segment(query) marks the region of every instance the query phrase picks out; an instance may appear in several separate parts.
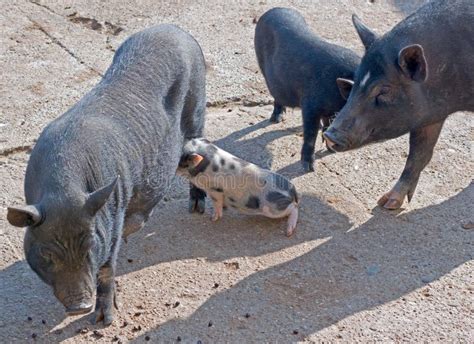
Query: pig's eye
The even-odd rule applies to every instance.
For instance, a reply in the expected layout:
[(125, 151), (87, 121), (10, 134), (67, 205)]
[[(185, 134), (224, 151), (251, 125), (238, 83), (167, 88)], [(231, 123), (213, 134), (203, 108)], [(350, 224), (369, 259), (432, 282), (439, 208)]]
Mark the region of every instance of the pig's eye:
[(52, 264), (54, 260), (54, 255), (52, 251), (48, 249), (44, 248), (43, 247), (40, 251), (41, 256), (46, 263), (48, 264)]
[(391, 96), (391, 87), (389, 86), (382, 86), (379, 90), (379, 91), (376, 97), (375, 96), (375, 101), (376, 105), (386, 104), (386, 103), (390, 102)]

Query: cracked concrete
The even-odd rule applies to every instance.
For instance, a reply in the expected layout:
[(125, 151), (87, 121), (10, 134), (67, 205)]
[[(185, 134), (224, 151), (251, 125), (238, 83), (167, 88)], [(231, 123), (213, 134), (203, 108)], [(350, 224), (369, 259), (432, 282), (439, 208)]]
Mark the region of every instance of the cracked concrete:
[[(474, 187), (472, 183), (474, 127), (472, 114), (458, 113), (448, 118), (432, 161), (422, 174), (414, 199), (399, 212), (385, 212), (375, 206), (379, 196), (391, 188), (403, 169), (408, 147), (407, 136), (343, 154), (326, 154), (319, 138), (315, 173), (303, 174), (299, 163), (302, 135), (300, 110), (287, 110), (284, 122), (270, 126), (271, 100), (253, 54), (254, 20), (272, 6), (292, 6), (301, 11), (315, 31), (323, 37), (361, 52), (362, 48), (349, 19), (353, 11), (378, 32), (382, 34), (422, 2), (345, 0), (230, 2), (211, 1), (131, 2), (17, 0), (3, 3), (0, 13), (0, 66), (0, 256), (0, 342), (32, 342), (87, 342), (178, 342), (190, 343), (245, 342), (473, 342), (474, 250), (473, 211)], [(90, 326), (86, 317), (65, 318), (63, 308), (25, 262), (22, 248), (24, 231), (9, 226), (5, 218), (7, 205), (24, 203), (22, 185), (29, 152), (43, 127), (79, 100), (100, 78), (110, 63), (115, 49), (129, 35), (145, 27), (162, 22), (175, 23), (192, 33), (202, 45), (208, 66), (208, 109), (205, 136), (233, 154), (290, 177), (302, 196), (300, 218), (295, 236), (288, 240), (284, 235), (285, 222), (242, 215), (229, 210), (218, 224), (210, 222), (210, 208), (204, 216), (187, 214), (187, 183), (178, 179), (165, 201), (158, 206), (145, 229), (131, 237), (119, 253), (117, 282), (120, 307), (112, 327)], [(115, 34), (105, 23), (124, 29)]]
[(53, 43), (57, 45), (66, 52), (72, 57), (80, 64), (84, 64), (85, 65), (92, 71), (98, 75), (98, 76), (103, 77), (103, 74), (99, 72), (92, 67), (88, 66), (85, 62), (72, 51), (65, 46), (60, 40), (55, 37), (37, 22), (29, 17), (27, 17), (32, 23), (34, 25), (33, 28), (37, 29), (46, 35)]

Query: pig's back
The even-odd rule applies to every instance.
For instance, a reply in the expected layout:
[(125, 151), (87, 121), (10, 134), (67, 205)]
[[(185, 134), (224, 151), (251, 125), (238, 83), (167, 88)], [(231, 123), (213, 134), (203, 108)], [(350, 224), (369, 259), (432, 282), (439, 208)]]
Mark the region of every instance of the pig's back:
[[(360, 60), (358, 56), (350, 50), (322, 40), (309, 28), (304, 19), (297, 11), (283, 8), (274, 8), (263, 15), (257, 24), (255, 36), (255, 48), (258, 62), (272, 96), (283, 105), (292, 107), (300, 105), (301, 98), (309, 93), (321, 92), (329, 86), (333, 89), (335, 97), (339, 97), (339, 92), (335, 81), (337, 77), (351, 78)], [(335, 102), (331, 97), (327, 103)]]
[[(50, 166), (53, 164), (59, 167), (57, 174), (63, 174), (53, 179), (62, 184), (65, 175), (77, 175), (80, 180), (100, 179), (108, 174), (119, 173), (123, 179), (135, 188), (142, 189), (148, 187), (142, 183), (147, 178), (165, 178), (176, 169), (184, 138), (187, 134), (180, 128), (183, 110), (187, 107), (187, 95), (195, 90), (189, 89), (203, 82), (205, 75), (204, 60), (199, 45), (190, 35), (172, 25), (161, 25), (143, 31), (133, 35), (120, 46), (111, 65), (100, 83), (95, 87), (67, 112), (48, 125), (41, 135), (31, 157), (32, 164), (30, 176), (31, 183), (39, 182), (40, 177), (50, 180)], [(166, 177), (160, 177), (159, 173), (165, 173)]]
[(449, 99), (449, 112), (464, 110), (474, 111), (474, 68), (472, 68), (474, 61), (474, 0), (454, 0), (450, 1), (436, 0), (428, 3), (396, 25), (393, 29), (374, 43), (372, 50), (380, 49), (389, 53), (397, 52), (406, 46), (412, 44), (418, 44), (422, 45), (428, 65), (428, 77), (426, 84), (433, 102), (437, 102), (439, 98)]
[(298, 80), (294, 77), (293, 73), (297, 67), (300, 59), (298, 55), (302, 52), (298, 48), (301, 44), (301, 38), (307, 35), (308, 27), (303, 17), (297, 11), (286, 8), (273, 8), (262, 15), (258, 22), (255, 31), (254, 44), (258, 63), (271, 94), (286, 105), (299, 106), (298, 100), (301, 86), (296, 84)]

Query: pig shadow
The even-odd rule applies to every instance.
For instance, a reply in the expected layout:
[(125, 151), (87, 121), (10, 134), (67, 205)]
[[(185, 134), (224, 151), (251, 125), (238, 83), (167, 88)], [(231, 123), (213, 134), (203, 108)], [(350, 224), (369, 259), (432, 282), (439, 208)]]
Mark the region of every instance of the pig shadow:
[[(33, 340), (33, 336), (38, 341), (49, 339), (46, 341), (57, 340), (49, 332), (64, 319), (65, 314), (63, 306), (56, 300), (50, 288), (39, 279), (31, 269), (25, 260), (17, 261), (11, 265), (0, 271), (0, 307), (1, 311), (0, 318), (0, 342), (25, 342)], [(58, 340), (62, 336), (57, 336)]]
[[(272, 123), (267, 119), (257, 123), (236, 131), (221, 139), (214, 141), (214, 144), (232, 154), (266, 169), (272, 169), (272, 166), (274, 157), (268, 148), (271, 143), (286, 136), (301, 134), (303, 130), (302, 126), (281, 128), (281, 125)], [(307, 173), (303, 170), (302, 165), (299, 159), (300, 152), (298, 149), (298, 161), (276, 171), (277, 172), (291, 179), (301, 176)], [(327, 150), (321, 139), (321, 133), (319, 133), (316, 144), (315, 162), (334, 153)], [(258, 130), (267, 128), (272, 129), (273, 126), (276, 129), (265, 132), (259, 135), (243, 139), (245, 136), (249, 135)], [(302, 148), (303, 140), (301, 135), (299, 144)], [(274, 158), (279, 158), (278, 152)]]
[[(204, 258), (210, 261), (224, 261), (243, 256), (258, 256), (278, 251), (295, 245), (333, 235), (333, 231), (345, 231), (351, 226), (347, 217), (324, 203), (315, 195), (302, 194), (302, 208), (300, 218), (311, 222), (311, 230), (298, 231), (290, 240), (284, 236), (286, 221), (242, 215), (232, 210), (227, 210), (219, 224), (210, 221), (210, 204), (205, 215), (189, 214), (187, 210), (187, 183), (182, 183), (173, 189), (170, 194), (177, 193), (179, 197), (171, 202), (162, 202), (156, 207), (154, 215), (143, 230), (131, 236), (127, 245), (122, 243), (117, 264), (117, 276), (123, 275), (165, 262), (185, 259)], [(7, 296), (0, 301), (0, 309), (12, 310), (0, 325), (9, 331), (9, 340), (27, 340), (35, 333), (37, 341), (60, 341), (75, 336), (77, 330), (86, 327), (90, 329), (97, 328), (89, 324), (89, 315), (71, 321), (58, 333), (50, 332), (65, 319), (64, 307), (56, 300), (49, 287), (38, 278), (25, 261), (18, 261), (0, 272), (1, 289)], [(271, 125), (267, 119), (215, 141), (218, 146), (245, 159), (270, 168), (273, 156), (266, 147), (273, 141), (302, 130), (301, 128), (277, 129), (251, 138), (241, 139), (253, 132)], [(21, 284), (21, 293), (14, 292)], [(30, 315), (34, 320), (28, 321)], [(14, 307), (20, 305), (19, 310)]]
[[(293, 246), (327, 237), (347, 230), (351, 226), (347, 217), (324, 203), (314, 196), (305, 194), (301, 197), (303, 205), (301, 212), (300, 229), (290, 238), (285, 237), (286, 221), (248, 216), (228, 210), (218, 224), (210, 221), (210, 213), (200, 215), (187, 213), (187, 197), (170, 202), (163, 202), (157, 209), (145, 228), (129, 238), (128, 244), (122, 244), (117, 263), (117, 276), (123, 275), (168, 262), (198, 258), (214, 262), (223, 262), (244, 256), (253, 257), (280, 251)], [(17, 261), (0, 272), (0, 289), (2, 293), (0, 307), (9, 316), (0, 316), (0, 328), (4, 328), (9, 337), (0, 336), (0, 341), (27, 341), (34, 333), (38, 342), (58, 342), (76, 336), (81, 329), (88, 328), (89, 332), (79, 338), (97, 339), (93, 333), (94, 329), (101, 329), (101, 325), (93, 326), (89, 323), (90, 315), (68, 320), (67, 324), (60, 329), (60, 334), (53, 329), (65, 319), (64, 309), (51, 292), (51, 288), (45, 284), (38, 278), (25, 261)], [(119, 291), (119, 301), (123, 297)], [(122, 306), (118, 313), (124, 311)], [(34, 320), (28, 321), (30, 315)], [(46, 320), (44, 325), (40, 320)]]
[[(297, 161), (280, 169), (274, 172), (281, 174), (290, 179), (293, 179), (299, 177), (308, 173), (303, 170), (302, 166), (301, 161)], [(315, 152), (315, 163), (314, 168), (317, 169), (318, 167), (317, 161), (327, 156), (334, 154), (334, 153), (330, 151), (325, 148), (321, 148), (320, 150)], [(311, 173), (313, 172), (308, 172)]]
[[(273, 156), (269, 150), (268, 147), (272, 142), (286, 136), (293, 135), (302, 131), (302, 127), (280, 128), (267, 119), (257, 123), (236, 131), (221, 139), (214, 141), (214, 144), (230, 153), (259, 166), (265, 168), (270, 169), (273, 162)], [(256, 136), (243, 139), (244, 137), (264, 128), (269, 128), (275, 130), (268, 131)]]
[[(463, 229), (460, 224), (474, 216), (466, 204), (471, 204), (474, 197), (474, 186), (472, 183), (460, 193), (442, 203), (399, 215), (377, 209), (369, 220), (356, 228), (347, 231), (347, 223), (334, 230), (315, 230), (313, 234), (306, 234), (308, 239), (330, 234), (331, 238), (308, 252), (294, 259), (254, 273), (230, 288), (214, 294), (191, 315), (186, 318), (175, 318), (142, 335), (137, 341), (142, 341), (145, 336), (165, 342), (171, 342), (179, 336), (186, 342), (287, 342), (299, 341), (356, 313), (386, 304), (441, 278), (460, 265), (473, 259), (472, 244), (474, 237), (474, 231)], [(244, 255), (250, 253), (246, 248), (251, 242), (241, 242), (237, 250)], [(343, 327), (340, 333), (344, 339)], [(376, 331), (377, 324), (372, 324)]]

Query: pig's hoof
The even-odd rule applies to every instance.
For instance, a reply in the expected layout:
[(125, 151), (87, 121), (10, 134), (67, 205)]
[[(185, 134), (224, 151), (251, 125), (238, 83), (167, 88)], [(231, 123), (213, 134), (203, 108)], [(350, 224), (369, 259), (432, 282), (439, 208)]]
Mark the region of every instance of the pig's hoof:
[(104, 326), (109, 326), (113, 321), (114, 316), (113, 315), (113, 306), (117, 307), (115, 292), (112, 297), (108, 295), (104, 297), (99, 297), (97, 298), (95, 310), (93, 314), (92, 313), (91, 323), (95, 325), (103, 321)]
[(272, 115), (269, 120), (271, 122), (269, 123), (274, 123), (274, 124), (282, 122), (282, 116), (280, 115)]
[(404, 200), (404, 196), (399, 193), (395, 191), (391, 191), (381, 197), (378, 201), (379, 206), (389, 210), (394, 210), (399, 209), (402, 205)]
[(323, 142), (325, 145), (327, 152), (328, 152), (332, 153), (331, 154), (336, 152), (334, 150), (330, 148), (328, 141), (324, 139), (324, 136), (323, 138)]
[(302, 164), (302, 166), (305, 173), (314, 172), (314, 163), (309, 161), (304, 161), (303, 159)]
[(190, 213), (193, 213), (198, 212), (196, 213), (203, 214), (205, 211), (205, 199), (190, 199), (189, 201), (189, 205), (188, 209)]
[(291, 204), (293, 205), (290, 205), (291, 209), (287, 224), (287, 228), (286, 235), (287, 237), (291, 237), (293, 234), (296, 228), (298, 219), (298, 208), (295, 204)]
[(205, 199), (198, 199), (197, 202), (196, 206), (196, 210), (199, 214), (203, 214), (205, 211)]
[(104, 310), (101, 306), (101, 308), (95, 310), (95, 311), (92, 316), (91, 321), (92, 324), (95, 325), (101, 322), (103, 322), (104, 326), (110, 326), (113, 321), (113, 313), (112, 309), (108, 309)]
[(296, 226), (294, 227), (290, 227), (290, 225), (287, 229), (286, 234), (287, 237), (291, 237), (294, 233), (296, 228)]

